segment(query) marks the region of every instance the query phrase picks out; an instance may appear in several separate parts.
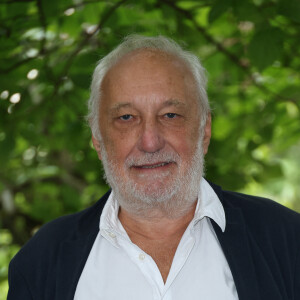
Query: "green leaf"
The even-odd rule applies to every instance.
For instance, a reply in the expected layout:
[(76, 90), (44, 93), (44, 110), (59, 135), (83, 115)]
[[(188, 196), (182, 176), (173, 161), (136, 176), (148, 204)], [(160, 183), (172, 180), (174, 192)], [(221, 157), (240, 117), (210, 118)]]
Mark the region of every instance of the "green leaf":
[(300, 1), (298, 0), (293, 0), (285, 1), (287, 0), (282, 0), (279, 2), (278, 9), (278, 13), (283, 15), (289, 18), (295, 22), (300, 23)]
[(276, 60), (280, 58), (282, 51), (283, 35), (281, 31), (275, 28), (268, 28), (257, 32), (253, 37), (249, 45), (248, 50), (248, 55), (254, 66), (255, 66), (260, 70), (264, 69), (270, 65)]
[(231, 0), (227, 1), (221, 0), (217, 0), (212, 7), (209, 13), (208, 19), (209, 23), (213, 23), (216, 20), (228, 10), (231, 6), (232, 2)]
[(261, 17), (255, 5), (246, 1), (234, 1), (234, 12), (238, 19), (238, 20), (245, 21), (254, 21), (260, 18)]
[(91, 80), (91, 76), (90, 73), (85, 74), (81, 73), (73, 73), (71, 76), (71, 78), (75, 85), (84, 89), (89, 89), (90, 84)]
[(2, 166), (7, 163), (15, 147), (15, 140), (12, 134), (7, 134), (4, 140), (0, 141), (0, 161)]

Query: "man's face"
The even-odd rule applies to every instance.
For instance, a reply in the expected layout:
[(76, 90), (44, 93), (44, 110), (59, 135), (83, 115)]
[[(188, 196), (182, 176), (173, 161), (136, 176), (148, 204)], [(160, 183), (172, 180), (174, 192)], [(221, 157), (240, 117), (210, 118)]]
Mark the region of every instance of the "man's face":
[[(209, 141), (210, 131), (209, 123), (204, 140), (204, 145), (199, 144), (200, 126), (200, 114), (196, 91), (192, 75), (183, 63), (173, 57), (157, 51), (144, 50), (131, 53), (120, 60), (106, 75), (101, 86), (102, 94), (99, 115), (99, 123), (102, 140), (99, 144), (94, 138), (94, 143), (100, 158), (103, 162), (107, 178), (114, 191), (118, 189), (121, 197), (135, 198), (134, 196), (142, 198), (144, 202), (162, 202), (178, 189), (189, 175), (191, 169), (195, 163), (195, 156), (201, 156), (204, 147), (204, 152), (206, 153)], [(187, 187), (181, 187), (182, 193)]]

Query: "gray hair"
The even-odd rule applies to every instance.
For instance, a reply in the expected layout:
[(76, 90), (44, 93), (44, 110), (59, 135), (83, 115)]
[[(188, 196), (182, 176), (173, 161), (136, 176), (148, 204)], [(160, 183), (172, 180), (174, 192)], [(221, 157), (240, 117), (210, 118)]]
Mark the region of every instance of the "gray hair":
[(112, 51), (98, 62), (93, 74), (90, 97), (88, 101), (88, 112), (87, 119), (91, 129), (92, 133), (96, 139), (101, 140), (101, 136), (99, 126), (99, 106), (101, 98), (101, 84), (107, 72), (124, 56), (129, 53), (139, 49), (148, 49), (159, 50), (168, 54), (174, 55), (174, 56), (183, 61), (190, 70), (195, 80), (198, 92), (198, 96), (201, 112), (201, 117), (200, 130), (203, 130), (206, 123), (207, 117), (210, 111), (209, 103), (206, 91), (206, 85), (207, 81), (205, 71), (198, 58), (193, 54), (185, 50), (173, 40), (163, 36), (151, 37), (146, 37), (134, 34), (127, 36), (121, 44), (120, 44)]

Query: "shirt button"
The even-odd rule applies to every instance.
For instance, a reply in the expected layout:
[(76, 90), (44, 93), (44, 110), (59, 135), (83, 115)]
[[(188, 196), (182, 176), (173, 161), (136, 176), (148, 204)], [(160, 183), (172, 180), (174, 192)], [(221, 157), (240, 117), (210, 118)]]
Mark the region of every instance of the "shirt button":
[(113, 238), (117, 237), (116, 236), (113, 232), (109, 232), (109, 236)]
[(139, 255), (139, 259), (142, 260), (146, 259), (145, 258), (145, 254), (144, 253), (140, 253)]

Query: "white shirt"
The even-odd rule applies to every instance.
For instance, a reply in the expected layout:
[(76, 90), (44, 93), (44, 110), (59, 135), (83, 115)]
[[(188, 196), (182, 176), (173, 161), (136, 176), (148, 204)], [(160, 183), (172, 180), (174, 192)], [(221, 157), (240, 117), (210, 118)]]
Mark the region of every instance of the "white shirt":
[(103, 210), (100, 220), (100, 228), (78, 283), (74, 300), (98, 300), (102, 299), (109, 300), (123, 299), (134, 300), (177, 300), (181, 299), (188, 300), (202, 299), (207, 300), (237, 300), (238, 296), (231, 272), (210, 220), (213, 219), (224, 232), (226, 224), (224, 209), (216, 194), (204, 178), (202, 178), (194, 217), (187, 228), (177, 248), (166, 283), (164, 283), (158, 267), (152, 258), (131, 241), (118, 218), (119, 206), (112, 191)]

